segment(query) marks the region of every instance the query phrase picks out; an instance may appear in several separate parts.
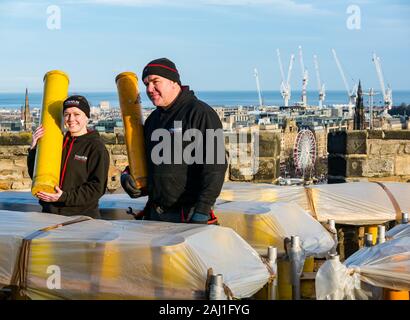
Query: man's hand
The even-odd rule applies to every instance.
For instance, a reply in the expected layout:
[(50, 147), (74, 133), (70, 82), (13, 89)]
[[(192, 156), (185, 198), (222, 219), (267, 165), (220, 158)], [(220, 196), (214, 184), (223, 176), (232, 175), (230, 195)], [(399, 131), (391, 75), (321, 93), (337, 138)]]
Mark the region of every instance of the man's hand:
[(130, 174), (128, 172), (124, 171), (121, 175), (121, 185), (128, 195), (132, 198), (138, 198), (145, 195), (143, 191), (142, 190), (137, 188), (134, 180)]
[(55, 186), (56, 193), (49, 193), (40, 191), (35, 195), (41, 200), (47, 202), (57, 202), (61, 196), (63, 192), (58, 186)]

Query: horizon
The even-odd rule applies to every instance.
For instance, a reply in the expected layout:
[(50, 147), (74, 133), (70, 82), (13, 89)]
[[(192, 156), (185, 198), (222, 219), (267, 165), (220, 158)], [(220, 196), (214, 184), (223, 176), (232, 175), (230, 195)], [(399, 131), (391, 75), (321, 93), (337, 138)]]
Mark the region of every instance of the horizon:
[[(191, 88), (189, 89), (198, 92), (218, 92), (222, 93), (231, 92), (253, 92), (257, 93), (256, 89), (252, 90), (253, 89), (245, 90), (196, 90)], [(71, 92), (79, 93), (77, 92), (94, 93), (117, 93), (117, 90), (108, 91), (110, 90), (69, 90), (69, 94)], [(23, 92), (19, 91), (0, 91), (0, 94), (25, 94), (25, 88)], [(326, 89), (326, 92), (346, 92), (346, 90), (342, 89)], [(28, 90), (28, 94), (43, 94), (43, 90), (39, 91), (32, 91)], [(282, 91), (273, 89), (271, 90), (261, 90), (262, 94), (265, 92), (276, 92), (280, 93)], [(399, 89), (392, 92), (410, 92), (410, 89)], [(315, 90), (308, 90), (308, 94), (318, 93)], [(301, 90), (292, 90), (292, 94), (295, 93), (301, 93)], [(139, 91), (140, 94), (145, 94), (145, 90), (143, 91)], [(362, 90), (365, 92), (368, 92), (368, 88)]]
[[(233, 90), (229, 91), (195, 90), (196, 97), (214, 107), (221, 106), (232, 106), (245, 105), (254, 106), (259, 105), (257, 90)], [(108, 101), (112, 107), (119, 107), (118, 93), (115, 91), (72, 91), (70, 90), (67, 95), (80, 94), (85, 96), (92, 106), (97, 106), (103, 101)], [(0, 107), (8, 109), (9, 108), (14, 109), (19, 108), (24, 105), (25, 97), (25, 91), (20, 92), (10, 92), (0, 93)], [(328, 90), (324, 104), (328, 106), (342, 104), (346, 104), (348, 100), (347, 92), (343, 90)], [(262, 100), (265, 105), (282, 105), (283, 99), (280, 91), (276, 90), (267, 90), (262, 92)], [(403, 104), (410, 105), (410, 90), (398, 90), (393, 93), (393, 106), (399, 106)], [(43, 91), (33, 92), (29, 91), (29, 100), (30, 106), (41, 108), (43, 96)], [(318, 93), (313, 91), (307, 91), (308, 104), (313, 105), (318, 104)], [(377, 91), (373, 99), (374, 106), (381, 106), (384, 104), (382, 95)], [(150, 107), (154, 107), (144, 92), (140, 92), (142, 106)], [(292, 91), (291, 103), (297, 103), (300, 101), (301, 91)], [(365, 95), (364, 100), (366, 106), (369, 102), (369, 97)]]

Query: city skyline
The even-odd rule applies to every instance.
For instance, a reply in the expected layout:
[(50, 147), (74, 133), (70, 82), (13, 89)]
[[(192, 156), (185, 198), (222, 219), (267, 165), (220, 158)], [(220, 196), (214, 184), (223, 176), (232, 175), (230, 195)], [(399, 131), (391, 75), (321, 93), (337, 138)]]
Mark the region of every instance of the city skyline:
[[(372, 58), (372, 52), (376, 53), (381, 59), (385, 83), (390, 84), (393, 90), (409, 90), (410, 63), (405, 55), (410, 50), (410, 5), (404, 1), (334, 1), (324, 4), (318, 1), (264, 0), (247, 1), (231, 0), (222, 3), (212, 0), (202, 0), (192, 3), (182, 0), (172, 2), (136, 0), (97, 0), (69, 1), (57, 0), (52, 3), (44, 1), (7, 1), (0, 2), (0, 39), (3, 45), (0, 63), (0, 92), (19, 92), (28, 87), (31, 92), (40, 92), (42, 88), (42, 78), (47, 71), (60, 68), (71, 76), (70, 91), (116, 91), (114, 77), (122, 71), (133, 71), (139, 76), (144, 65), (152, 59), (165, 56), (173, 60), (180, 71), (183, 84), (189, 84), (195, 91), (255, 90), (256, 86), (253, 71), (257, 67), (262, 91), (279, 90), (281, 80), (276, 53), (278, 47), (281, 51), (282, 59), (286, 73), (291, 52), (296, 55), (291, 80), (291, 89), (300, 91), (302, 79), (297, 46), (302, 45), (305, 66), (309, 73), (308, 91), (317, 91), (313, 54), (318, 56), (321, 79), (329, 90), (344, 90), (344, 86), (330, 49), (335, 48), (350, 86), (360, 79), (366, 86), (381, 90)], [(56, 14), (55, 7), (60, 10), (61, 19), (59, 29), (50, 29), (50, 19)], [(140, 80), (140, 91), (145, 90)]]

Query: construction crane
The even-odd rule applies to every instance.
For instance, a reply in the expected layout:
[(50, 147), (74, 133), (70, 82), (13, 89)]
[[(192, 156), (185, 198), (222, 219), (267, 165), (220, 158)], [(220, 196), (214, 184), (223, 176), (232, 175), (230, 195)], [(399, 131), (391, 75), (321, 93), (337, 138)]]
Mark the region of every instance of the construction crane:
[(259, 101), (259, 108), (262, 108), (263, 105), (261, 92), (260, 87), (259, 79), (258, 74), (258, 72), (256, 68), (254, 68), (254, 75), (256, 79), (256, 83), (258, 95)]
[(299, 51), (299, 56), (302, 74), (302, 105), (305, 106), (307, 105), (307, 90), (308, 78), (308, 74), (307, 70), (305, 70), (303, 59), (302, 47), (300, 46), (298, 47)]
[(316, 55), (313, 55), (314, 62), (316, 73), (317, 82), (318, 86), (319, 96), (319, 107), (321, 108), (323, 107), (323, 103), (325, 99), (325, 85), (321, 83), (319, 68), (319, 66)]
[(290, 81), (292, 68), (293, 68), (294, 54), (291, 54), (286, 82), (285, 80), (285, 76), (283, 68), (283, 66), (279, 49), (277, 49), (277, 53), (279, 66), (281, 75), (282, 82), (281, 83), (281, 94), (284, 100), (284, 106), (288, 106), (291, 95)]
[(374, 99), (373, 97), (378, 94), (380, 93), (373, 90), (375, 89), (371, 88), (370, 88), (368, 92), (363, 92), (362, 95), (366, 95), (369, 96), (368, 105), (369, 103), (369, 129), (373, 129), (373, 112), (374, 102), (373, 104)]
[(375, 65), (377, 74), (379, 81), (384, 101), (385, 111), (385, 113), (392, 108), (392, 91), (389, 85), (388, 86), (386, 90), (384, 80), (381, 64), (380, 58), (374, 53), (372, 59)]
[(349, 109), (349, 113), (350, 117), (353, 113), (352, 112), (354, 104), (355, 106), (357, 94), (356, 91), (356, 86), (355, 84), (350, 92), (349, 86), (344, 73), (341, 65), (336, 53), (335, 49), (332, 49), (333, 55), (338, 68), (340, 73), (347, 92), (349, 99), (349, 104), (348, 102)]

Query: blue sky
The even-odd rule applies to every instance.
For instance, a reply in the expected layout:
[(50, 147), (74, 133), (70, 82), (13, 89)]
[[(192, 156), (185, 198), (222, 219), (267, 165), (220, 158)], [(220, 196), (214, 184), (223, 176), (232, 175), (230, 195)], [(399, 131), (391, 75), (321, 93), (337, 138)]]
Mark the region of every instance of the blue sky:
[[(122, 71), (133, 71), (140, 75), (145, 64), (154, 58), (167, 57), (175, 62), (181, 74), (182, 82), (195, 90), (255, 90), (254, 67), (258, 69), (262, 90), (279, 90), (280, 76), (276, 53), (276, 47), (280, 49), (286, 72), (290, 54), (296, 54), (291, 83), (292, 89), (300, 89), (301, 75), (297, 49), (300, 44), (303, 48), (304, 62), (309, 74), (309, 90), (317, 90), (317, 86), (312, 55), (318, 55), (322, 79), (328, 90), (337, 89), (343, 90), (344, 86), (332, 55), (331, 48), (335, 48), (350, 83), (360, 78), (365, 88), (373, 87), (379, 90), (379, 84), (371, 55), (374, 50), (381, 59), (385, 82), (391, 84), (393, 90), (410, 90), (410, 2), (405, 0), (356, 1), (240, 0), (217, 1), (213, 0), (169, 0), (148, 0), (18, 1), (0, 0), (0, 92), (20, 92), (28, 86), (31, 91), (42, 91), (42, 77), (48, 70), (59, 69), (70, 74), (70, 91), (116, 91), (114, 77)], [(51, 30), (47, 29), (47, 8), (51, 5), (57, 5), (61, 10), (61, 30)], [(346, 10), (351, 5), (359, 6), (361, 14), (361, 28), (357, 30), (348, 30), (346, 22), (350, 15)]]

